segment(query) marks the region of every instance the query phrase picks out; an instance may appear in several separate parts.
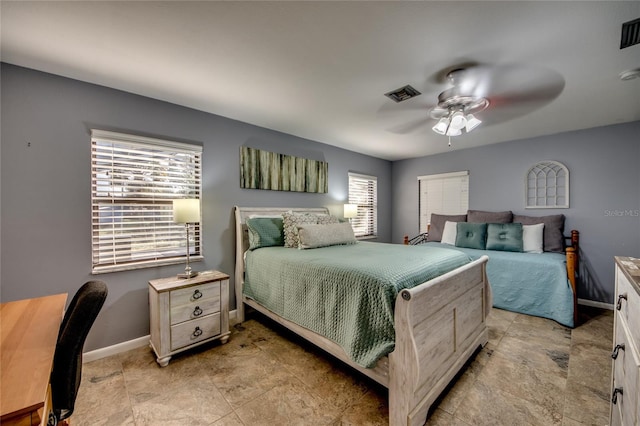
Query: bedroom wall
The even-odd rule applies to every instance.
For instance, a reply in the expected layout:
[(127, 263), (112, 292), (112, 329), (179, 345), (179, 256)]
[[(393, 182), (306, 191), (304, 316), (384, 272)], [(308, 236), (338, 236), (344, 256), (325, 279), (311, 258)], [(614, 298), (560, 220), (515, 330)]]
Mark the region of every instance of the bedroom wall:
[[(85, 350), (92, 350), (149, 335), (148, 280), (173, 275), (184, 270), (184, 264), (91, 276), (90, 169), (90, 129), (95, 128), (199, 144), (203, 146), (203, 253), (206, 260), (194, 264), (195, 270), (220, 269), (233, 277), (235, 258), (234, 248), (233, 205), (254, 206), (329, 207), (333, 214), (340, 215), (348, 193), (348, 170), (378, 176), (378, 241), (390, 242), (391, 163), (328, 145), (156, 100), (3, 63), (1, 67), (1, 231), (1, 248), (0, 297), (2, 302), (64, 292), (72, 295), (87, 280), (102, 279), (109, 285), (109, 297), (87, 340)], [(329, 166), (329, 194), (317, 194), (239, 189), (239, 148), (243, 145), (303, 157), (327, 161)], [(235, 306), (234, 294), (231, 290), (231, 307)]]
[[(581, 280), (578, 291), (578, 298), (612, 304), (614, 295), (614, 256), (640, 257), (640, 121), (603, 127), (450, 152), (432, 156), (393, 162), (392, 167), (393, 194), (392, 199), (392, 242), (401, 242), (403, 235), (414, 236), (418, 234), (418, 195), (417, 176), (464, 170), (470, 171), (470, 209), (497, 211), (511, 210), (515, 213), (536, 216), (561, 213), (566, 216), (565, 235), (572, 229), (580, 230)], [(566, 165), (570, 173), (570, 209), (524, 209), (524, 177), (527, 170), (540, 160), (556, 160)], [(464, 144), (464, 138), (453, 140), (458, 147)], [(448, 143), (444, 137), (441, 143)]]

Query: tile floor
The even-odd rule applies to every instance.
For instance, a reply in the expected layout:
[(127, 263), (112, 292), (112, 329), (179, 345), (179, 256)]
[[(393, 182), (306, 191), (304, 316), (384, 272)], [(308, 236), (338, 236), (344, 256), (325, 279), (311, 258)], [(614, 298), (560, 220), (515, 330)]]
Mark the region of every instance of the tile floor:
[[(281, 425), (388, 425), (387, 391), (258, 314), (234, 330), (227, 345), (212, 343), (174, 357), (166, 368), (159, 368), (150, 349), (145, 347), (85, 364), (72, 425), (178, 425), (182, 426)], [(444, 392), (429, 415), (426, 425), (565, 425), (608, 425), (613, 312), (582, 307), (580, 325), (572, 330), (559, 325), (554, 321), (493, 309), (489, 317), (490, 341), (473, 359)]]

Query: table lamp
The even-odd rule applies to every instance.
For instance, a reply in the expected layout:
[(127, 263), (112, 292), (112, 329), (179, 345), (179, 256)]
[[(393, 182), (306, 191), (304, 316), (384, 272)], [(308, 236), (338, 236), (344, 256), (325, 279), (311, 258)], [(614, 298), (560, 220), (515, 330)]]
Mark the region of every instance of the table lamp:
[(344, 212), (343, 214), (344, 218), (350, 219), (353, 218), (357, 217), (357, 204), (344, 204)]
[(190, 262), (189, 230), (189, 224), (194, 223), (200, 223), (200, 199), (177, 199), (173, 201), (173, 220), (177, 223), (184, 223), (186, 231), (186, 265), (184, 273), (178, 274), (178, 278), (191, 278), (197, 276), (198, 272), (191, 271)]

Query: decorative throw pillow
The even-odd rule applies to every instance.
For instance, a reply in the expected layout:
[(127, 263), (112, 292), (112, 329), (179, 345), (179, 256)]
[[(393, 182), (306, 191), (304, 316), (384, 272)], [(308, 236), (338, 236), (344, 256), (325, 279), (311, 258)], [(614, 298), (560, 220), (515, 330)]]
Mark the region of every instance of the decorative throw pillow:
[(293, 248), (297, 248), (299, 243), (297, 226), (307, 224), (317, 224), (318, 218), (316, 214), (301, 213), (285, 212), (283, 215), (283, 225), (284, 243), (284, 247)]
[(349, 223), (333, 223), (324, 225), (320, 224), (312, 225), (304, 225), (298, 226), (299, 246), (300, 249), (307, 249), (331, 246), (336, 245), (355, 244), (357, 241), (354, 235), (352, 227)]
[(444, 215), (432, 213), (428, 236), (428, 241), (440, 242), (442, 240), (444, 228), (447, 221), (454, 222), (464, 222), (468, 219), (466, 215)]
[(474, 223), (511, 223), (512, 221), (513, 215), (511, 211), (493, 212), (489, 211), (473, 210), (467, 210), (467, 222)]
[(471, 248), (475, 249), (484, 250), (486, 246), (487, 227), (487, 223), (473, 223), (459, 222), (456, 227), (457, 229), (455, 245), (459, 247)]
[(530, 225), (542, 223), (544, 224), (543, 240), (545, 252), (555, 252), (564, 253), (564, 225), (565, 217), (562, 213), (558, 215), (553, 215), (537, 217), (518, 215), (514, 215), (513, 222), (521, 223), (524, 225)]
[(249, 249), (253, 250), (261, 247), (278, 246), (284, 246), (283, 225), (283, 217), (257, 217), (255, 218), (248, 218), (246, 222), (248, 230), (249, 242)]
[(523, 228), (521, 223), (508, 223), (504, 224), (492, 223), (487, 224), (487, 233), (486, 250), (493, 250), (517, 252), (523, 252)]
[(531, 225), (523, 225), (523, 252), (532, 253), (543, 253), (543, 239), (544, 223), (539, 224)]
[(457, 222), (449, 221), (445, 221), (444, 228), (442, 232), (441, 242), (446, 244), (455, 245), (456, 241), (457, 227)]

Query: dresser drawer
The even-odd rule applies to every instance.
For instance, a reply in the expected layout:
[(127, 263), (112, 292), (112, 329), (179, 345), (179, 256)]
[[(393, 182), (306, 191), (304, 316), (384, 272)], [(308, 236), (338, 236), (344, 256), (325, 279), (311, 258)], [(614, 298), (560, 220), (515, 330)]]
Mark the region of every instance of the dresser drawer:
[(172, 351), (216, 336), (221, 333), (220, 320), (220, 314), (216, 313), (205, 317), (186, 322), (171, 326), (171, 343), (170, 348)]
[(182, 305), (187, 305), (195, 302), (199, 303), (207, 299), (220, 299), (220, 281), (209, 283), (182, 289), (174, 290), (170, 291), (170, 304), (172, 308)]
[[(636, 342), (640, 342), (640, 297), (636, 291), (635, 291), (625, 275), (619, 271), (617, 271), (617, 284), (616, 303), (620, 308), (618, 311), (622, 314), (622, 318), (626, 321), (632, 333), (632, 337)], [(619, 297), (623, 295), (623, 299)]]
[(621, 420), (621, 424), (628, 425), (635, 425), (637, 420), (638, 402), (637, 398), (638, 380), (640, 369), (640, 364), (637, 355), (636, 347), (631, 338), (629, 331), (626, 327), (624, 319), (620, 318), (622, 314), (618, 312), (616, 320), (617, 321), (614, 345), (614, 353), (616, 356), (613, 362), (613, 382), (612, 397), (616, 389), (622, 389), (622, 393), (616, 394), (616, 401), (612, 408), (612, 415), (617, 410)]

